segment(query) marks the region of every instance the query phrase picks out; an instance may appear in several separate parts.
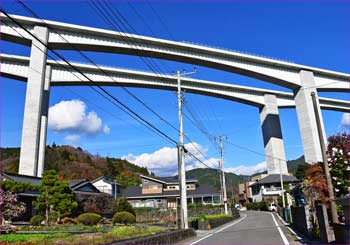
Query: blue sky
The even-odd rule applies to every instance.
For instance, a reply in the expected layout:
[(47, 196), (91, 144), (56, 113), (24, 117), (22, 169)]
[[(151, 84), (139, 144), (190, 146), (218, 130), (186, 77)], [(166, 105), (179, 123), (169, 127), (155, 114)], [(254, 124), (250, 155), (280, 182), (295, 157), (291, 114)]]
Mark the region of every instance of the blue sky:
[[(294, 1), (267, 1), (149, 1), (112, 1), (113, 6), (122, 13), (138, 34), (180, 41), (184, 41), (231, 49), (252, 54), (276, 58), (302, 64), (348, 73), (350, 69), (350, 1)], [(126, 157), (140, 165), (146, 165), (160, 175), (173, 174), (176, 170), (176, 161), (173, 146), (163, 140), (105, 101), (89, 88), (81, 87), (53, 87), (51, 91), (50, 106), (57, 109), (56, 120), (60, 120), (61, 113), (72, 107), (61, 101), (69, 101), (74, 104), (77, 111), (72, 112), (80, 121), (68, 129), (57, 126), (59, 122), (52, 119), (48, 134), (47, 144), (72, 144), (80, 146), (90, 152), (104, 156)], [(185, 93), (186, 101), (185, 113), (190, 116), (187, 107), (191, 108), (212, 135), (227, 135), (229, 141), (261, 153), (264, 152), (258, 109), (249, 106), (225, 100)], [(1, 78), (1, 145), (7, 147), (20, 146), (25, 94), (25, 84), (19, 81)], [(38, 15), (45, 19), (108, 29), (113, 28), (105, 23), (88, 2), (80, 1), (25, 1)], [(178, 124), (176, 95), (172, 92), (132, 88), (131, 91), (174, 125)], [(280, 114), (287, 159), (295, 159), (303, 154), (296, 113), (294, 109), (282, 109)], [(225, 145), (225, 166), (236, 173), (251, 173), (261, 169), (264, 156)], [(191, 77), (195, 78), (287, 91), (287, 89), (261, 81), (230, 73), (197, 66), (197, 73)], [(137, 57), (122, 55), (86, 52), (97, 64), (150, 71), (148, 67)], [(185, 132), (205, 153), (210, 163), (217, 162), (218, 152), (210, 141), (185, 116), (184, 121)], [(119, 88), (106, 88), (116, 96), (172, 137), (176, 139), (178, 134), (154, 116)], [(343, 113), (327, 111), (323, 112), (327, 136), (349, 128), (341, 127)], [(29, 56), (30, 48), (1, 41), (1, 52)], [(180, 69), (192, 70), (192, 65), (169, 61), (155, 60), (164, 70), (175, 71)], [(16, 1), (3, 1), (1, 5), (8, 13), (30, 16)], [(73, 61), (87, 62), (78, 53), (71, 51), (59, 52)], [(323, 96), (349, 100), (349, 93), (319, 93)], [(202, 165), (188, 160), (188, 167), (197, 167)], [(97, 123), (95, 128), (87, 128), (91, 122)], [(157, 16), (161, 17), (164, 26)]]

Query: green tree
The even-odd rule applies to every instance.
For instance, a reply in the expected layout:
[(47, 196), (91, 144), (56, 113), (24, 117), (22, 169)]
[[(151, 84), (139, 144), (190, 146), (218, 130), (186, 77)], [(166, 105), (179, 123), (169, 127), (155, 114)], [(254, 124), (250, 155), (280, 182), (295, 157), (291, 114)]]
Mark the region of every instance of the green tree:
[(123, 212), (125, 211), (130, 213), (134, 215), (136, 215), (134, 208), (131, 205), (126, 198), (119, 198), (115, 200), (114, 205), (114, 211), (115, 213), (119, 212)]
[(306, 175), (306, 171), (309, 169), (310, 165), (311, 164), (303, 163), (301, 164), (299, 164), (296, 171), (295, 176), (297, 178), (300, 180), (301, 180), (305, 179)]
[(42, 180), (39, 189), (41, 194), (37, 198), (35, 204), (35, 208), (39, 211), (43, 212), (45, 216), (45, 224), (48, 225), (50, 216), (50, 213), (58, 212), (58, 218), (60, 218), (69, 215), (78, 205), (70, 188), (68, 182), (60, 180), (58, 175), (55, 170), (49, 170), (44, 172)]
[(2, 190), (7, 191), (13, 192), (16, 193), (23, 192), (27, 190), (36, 190), (39, 188), (33, 184), (28, 182), (18, 182), (10, 180), (4, 180), (2, 183)]
[(340, 197), (345, 195), (349, 193), (350, 189), (350, 164), (349, 160), (350, 156), (350, 134), (345, 132), (343, 133), (331, 136), (328, 139), (328, 157), (329, 155), (328, 161), (330, 169), (330, 173), (332, 178), (332, 181), (336, 197)]

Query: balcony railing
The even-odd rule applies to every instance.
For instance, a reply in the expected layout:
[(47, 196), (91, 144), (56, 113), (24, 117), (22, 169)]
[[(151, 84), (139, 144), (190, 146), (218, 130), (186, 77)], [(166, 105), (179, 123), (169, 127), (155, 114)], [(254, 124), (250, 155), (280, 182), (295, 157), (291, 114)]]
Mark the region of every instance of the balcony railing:
[(280, 191), (281, 189), (281, 187), (267, 187), (269, 188), (264, 188), (266, 192), (267, 191)]

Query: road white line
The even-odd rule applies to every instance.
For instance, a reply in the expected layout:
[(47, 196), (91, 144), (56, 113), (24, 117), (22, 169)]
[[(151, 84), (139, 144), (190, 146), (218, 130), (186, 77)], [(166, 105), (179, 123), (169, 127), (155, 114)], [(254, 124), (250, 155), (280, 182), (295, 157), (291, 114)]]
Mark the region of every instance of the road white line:
[(195, 244), (213, 235), (214, 234), (210, 234), (206, 236), (190, 244), (191, 245)]
[(232, 226), (237, 224), (243, 220), (247, 217), (246, 213), (243, 217), (233, 223), (226, 226), (218, 230), (213, 233), (209, 234), (204, 237), (201, 238), (190, 244), (191, 245), (195, 244), (209, 237), (226, 229)]
[(270, 213), (278, 230), (283, 241), (285, 245), (289, 245), (289, 243), (287, 239), (279, 226), (273, 214), (274, 213)]

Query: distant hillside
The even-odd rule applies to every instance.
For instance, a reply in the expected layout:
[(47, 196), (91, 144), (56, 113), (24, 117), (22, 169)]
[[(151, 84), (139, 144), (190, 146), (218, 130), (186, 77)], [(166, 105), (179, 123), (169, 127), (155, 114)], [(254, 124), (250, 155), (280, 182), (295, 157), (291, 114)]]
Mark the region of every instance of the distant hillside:
[[(102, 157), (97, 155), (93, 155), (83, 150), (79, 147), (77, 148), (65, 145), (61, 146), (52, 145), (46, 147), (45, 169), (55, 169), (63, 178), (68, 180), (85, 178), (90, 180), (99, 177), (103, 175), (116, 177), (118, 181), (122, 186), (133, 185), (137, 185), (141, 182), (138, 174), (150, 175), (147, 168), (137, 166), (125, 160), (114, 158)], [(1, 152), (1, 162), (3, 171), (14, 173), (18, 173), (19, 159), (20, 148), (0, 148)]]
[[(302, 156), (294, 160), (289, 160), (287, 161), (287, 165), (288, 171), (298, 178), (301, 179), (302, 179), (305, 177), (305, 173), (306, 169), (311, 165), (307, 163), (305, 163), (305, 159), (304, 156)], [(268, 171), (264, 171), (262, 172), (256, 173), (251, 176), (255, 176), (261, 174), (266, 174), (267, 172)]]
[[(210, 184), (218, 188), (220, 188), (220, 184), (219, 171), (217, 170), (205, 168), (199, 168), (197, 169), (193, 169), (186, 172), (186, 177), (190, 178), (194, 178), (198, 179), (199, 183), (199, 184), (204, 183)], [(225, 173), (227, 190), (229, 196), (232, 195), (232, 188), (234, 192), (234, 194), (237, 193), (238, 189), (238, 184), (248, 177), (248, 176), (241, 175), (237, 175), (233, 173)]]
[[(211, 184), (220, 189), (220, 184), (219, 171), (217, 170), (205, 168), (200, 168), (198, 169), (193, 169), (186, 172), (186, 176), (190, 178), (194, 178), (198, 179), (199, 183), (206, 183)], [(259, 175), (260, 174), (267, 173), (267, 171), (257, 173), (250, 176), (244, 175), (237, 175), (233, 173), (225, 173), (226, 179), (226, 184), (229, 197), (232, 192), (232, 187), (235, 195), (238, 191), (238, 184), (243, 182), (253, 176)], [(310, 165), (304, 162), (304, 155), (295, 160), (291, 160), (287, 162), (288, 171), (292, 173), (295, 176), (300, 179), (304, 178), (306, 170)]]

